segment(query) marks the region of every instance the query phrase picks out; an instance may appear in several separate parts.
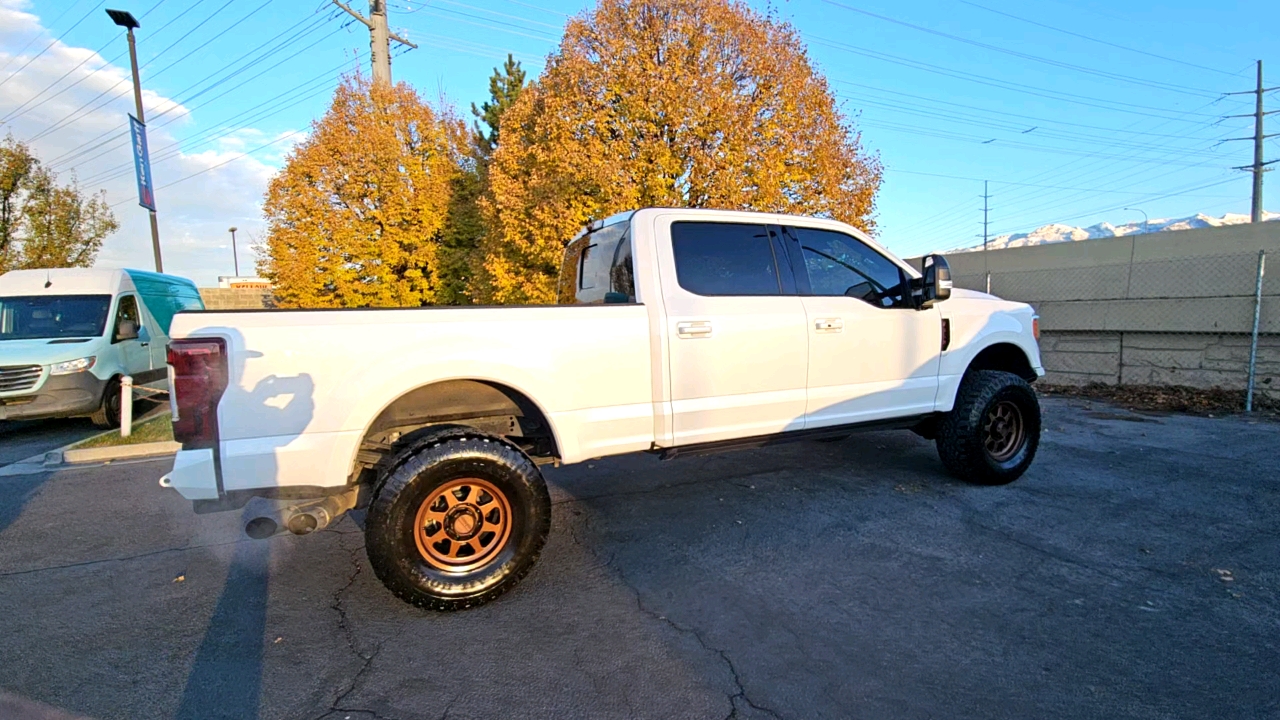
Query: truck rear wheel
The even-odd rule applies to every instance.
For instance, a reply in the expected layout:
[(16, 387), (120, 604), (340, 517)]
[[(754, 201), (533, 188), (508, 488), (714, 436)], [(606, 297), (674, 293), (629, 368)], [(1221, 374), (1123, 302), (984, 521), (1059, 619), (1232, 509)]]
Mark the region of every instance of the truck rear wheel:
[(959, 478), (976, 484), (999, 485), (1012, 482), (1022, 475), (1033, 460), (1037, 449), (1041, 428), (1040, 408), (1034, 391), (1021, 377), (1009, 372), (984, 370), (969, 372), (962, 382), (952, 411), (943, 416), (938, 424), (936, 443), (940, 457), (949, 471)]
[(393, 465), (369, 508), (365, 527), (367, 553), (373, 570), (386, 587), (403, 600), (420, 607), (444, 611), (464, 609), (490, 601), (518, 584), (533, 566), (545, 542), (550, 526), (550, 499), (540, 470), (525, 454), (505, 440), (476, 431), (453, 428), (421, 438), (415, 448)]

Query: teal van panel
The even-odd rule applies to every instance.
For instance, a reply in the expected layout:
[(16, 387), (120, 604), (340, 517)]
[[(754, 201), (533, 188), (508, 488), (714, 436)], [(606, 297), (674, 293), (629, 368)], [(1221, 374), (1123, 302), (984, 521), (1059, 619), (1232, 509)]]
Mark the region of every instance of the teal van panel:
[(174, 314), (182, 311), (203, 310), (204, 306), (195, 284), (188, 280), (170, 275), (134, 270), (127, 271), (145, 305), (160, 326), (160, 329), (167, 337)]

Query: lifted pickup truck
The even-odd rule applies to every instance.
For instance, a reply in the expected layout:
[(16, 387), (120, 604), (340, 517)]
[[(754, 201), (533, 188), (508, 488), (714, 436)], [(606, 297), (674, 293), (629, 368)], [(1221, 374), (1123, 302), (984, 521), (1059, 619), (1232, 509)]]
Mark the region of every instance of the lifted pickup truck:
[(539, 466), (644, 451), (668, 458), (804, 438), (843, 437), (860, 428), (901, 427), (935, 439), (944, 466), (955, 475), (980, 485), (1011, 483), (1027, 469), (1036, 451), (1041, 427), (1039, 404), (1028, 383), (1042, 374), (1033, 308), (952, 286), (944, 258), (927, 256), (921, 274), (849, 225), (823, 219), (729, 211), (645, 209), (600, 220), (567, 245), (556, 306), (179, 313), (173, 323), (169, 351), (176, 416), (174, 436), (184, 445), (160, 485), (177, 490), (201, 512), (245, 508), (249, 536), (314, 532), (353, 507), (367, 508), (364, 529), (369, 563), (387, 588), (408, 603), (441, 610), (466, 608), (491, 600), (518, 583), (536, 561), (549, 530), (551, 505)]

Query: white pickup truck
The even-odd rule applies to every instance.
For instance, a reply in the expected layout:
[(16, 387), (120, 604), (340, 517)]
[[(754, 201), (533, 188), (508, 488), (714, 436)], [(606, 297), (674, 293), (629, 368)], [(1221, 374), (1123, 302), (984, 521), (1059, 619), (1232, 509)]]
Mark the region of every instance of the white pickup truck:
[(1028, 383), (1043, 374), (1032, 307), (952, 287), (944, 258), (925, 257), (923, 275), (851, 226), (825, 219), (729, 211), (643, 209), (597, 222), (568, 244), (555, 306), (211, 312), (177, 314), (169, 347), (176, 434), (183, 447), (161, 483), (193, 501), (197, 512), (246, 508), (246, 532), (253, 537), (321, 529), (350, 508), (367, 508), (364, 531), (370, 565), (388, 589), (407, 602), (444, 611), (485, 603), (517, 584), (535, 562), (550, 528), (550, 503), (539, 466), (647, 450), (665, 458), (800, 439), (848, 436), (854, 429), (900, 427), (935, 439), (943, 463), (954, 475), (979, 484), (1003, 484), (1020, 477), (1036, 453), (1041, 425), (1039, 404)]

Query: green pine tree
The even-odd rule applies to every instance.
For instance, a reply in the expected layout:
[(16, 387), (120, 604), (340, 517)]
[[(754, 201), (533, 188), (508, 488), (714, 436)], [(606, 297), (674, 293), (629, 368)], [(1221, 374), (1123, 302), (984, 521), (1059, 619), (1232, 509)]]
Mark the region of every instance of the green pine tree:
[(487, 132), (479, 121), (475, 123), (476, 143), (481, 161), (486, 163), (499, 141), (501, 117), (506, 110), (513, 105), (526, 85), (526, 74), (519, 63), (509, 54), (501, 70), (496, 67), (489, 80), (490, 100), (477, 107), (473, 102), (471, 111), (488, 128)]
[(440, 287), (437, 298), (440, 304), (458, 305), (472, 303), (474, 296), (472, 286), (476, 271), (483, 263), (484, 258), (478, 255), (477, 248), (486, 230), (479, 203), (487, 182), (488, 161), (498, 143), (501, 116), (516, 100), (526, 85), (526, 73), (509, 54), (501, 69), (495, 68), (489, 82), (490, 99), (479, 106), (473, 103), (471, 109), (478, 120), (474, 125), (471, 150), (472, 160), (454, 180), (448, 218), (440, 247)]

